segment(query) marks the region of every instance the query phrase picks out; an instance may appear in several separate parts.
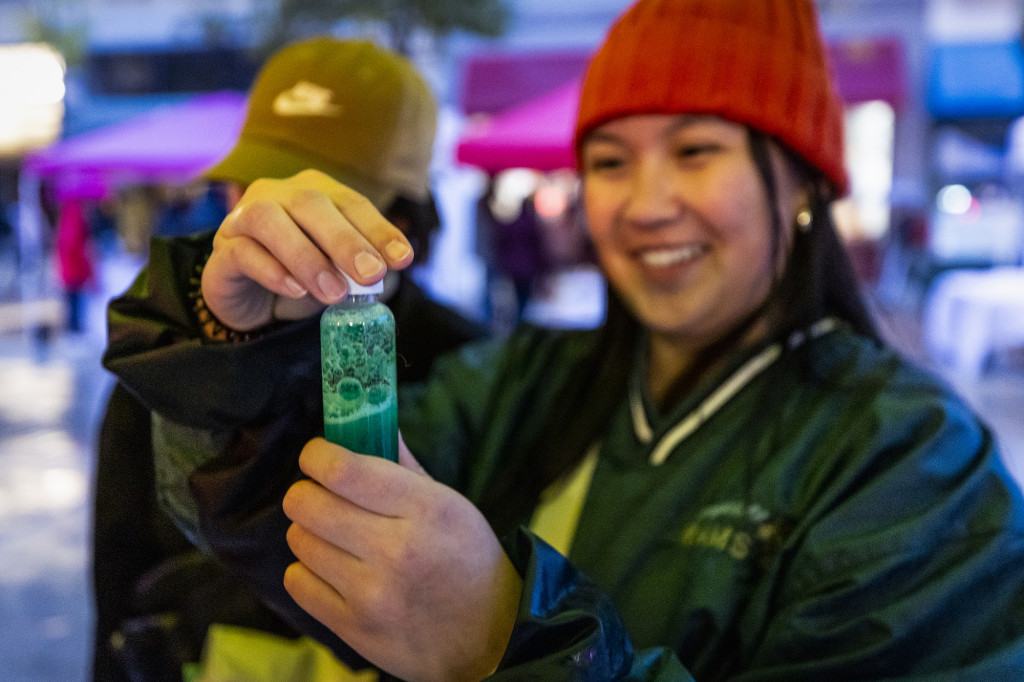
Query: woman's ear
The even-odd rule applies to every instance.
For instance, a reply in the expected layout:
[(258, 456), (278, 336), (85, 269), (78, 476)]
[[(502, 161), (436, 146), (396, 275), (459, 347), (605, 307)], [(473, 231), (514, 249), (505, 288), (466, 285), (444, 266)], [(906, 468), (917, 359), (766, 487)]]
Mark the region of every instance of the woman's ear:
[(784, 217), (788, 218), (788, 224), (796, 225), (798, 229), (805, 231), (810, 228), (813, 218), (813, 212), (816, 206), (814, 199), (816, 194), (814, 185), (812, 181), (803, 181), (796, 187), (792, 197), (792, 204), (789, 215)]

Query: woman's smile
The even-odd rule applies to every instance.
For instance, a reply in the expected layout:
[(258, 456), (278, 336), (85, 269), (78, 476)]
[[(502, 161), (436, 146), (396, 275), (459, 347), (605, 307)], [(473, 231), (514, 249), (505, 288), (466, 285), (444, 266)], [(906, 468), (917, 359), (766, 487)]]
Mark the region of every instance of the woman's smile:
[(642, 265), (658, 274), (658, 271), (693, 262), (702, 256), (706, 251), (706, 247), (699, 244), (685, 244), (683, 245), (672, 245), (645, 247), (636, 251), (636, 256)]
[(684, 243), (670, 243), (645, 246), (633, 250), (633, 258), (641, 278), (657, 289), (666, 290), (676, 290), (691, 286), (698, 275), (700, 266), (708, 252), (708, 245), (696, 242), (686, 242)]

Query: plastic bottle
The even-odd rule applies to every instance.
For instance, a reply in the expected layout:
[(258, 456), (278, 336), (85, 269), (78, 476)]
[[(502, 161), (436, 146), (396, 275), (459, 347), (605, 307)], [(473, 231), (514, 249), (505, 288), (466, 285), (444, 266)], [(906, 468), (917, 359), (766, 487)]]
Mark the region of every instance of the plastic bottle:
[(345, 299), (325, 309), (320, 321), (322, 382), (325, 432), (326, 439), (358, 453), (376, 455), (397, 462), (398, 454), (395, 330), (394, 318), (389, 308), (377, 299), (383, 288), (383, 280), (375, 285), (361, 286), (348, 278), (348, 294)]

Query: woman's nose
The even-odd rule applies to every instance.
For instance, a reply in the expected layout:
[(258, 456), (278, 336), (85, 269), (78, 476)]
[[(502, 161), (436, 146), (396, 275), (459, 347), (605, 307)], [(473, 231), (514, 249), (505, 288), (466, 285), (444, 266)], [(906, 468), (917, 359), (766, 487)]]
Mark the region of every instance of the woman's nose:
[(679, 205), (676, 189), (672, 180), (671, 169), (658, 159), (645, 159), (637, 165), (625, 213), (627, 218), (642, 225), (659, 222), (672, 217), (678, 213)]

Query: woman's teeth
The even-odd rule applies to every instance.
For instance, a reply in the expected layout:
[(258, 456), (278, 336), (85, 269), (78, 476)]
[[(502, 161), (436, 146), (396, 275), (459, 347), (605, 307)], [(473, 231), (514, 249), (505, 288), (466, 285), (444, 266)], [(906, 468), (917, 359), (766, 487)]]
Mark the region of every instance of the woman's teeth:
[(662, 249), (646, 251), (642, 253), (640, 257), (642, 262), (646, 265), (656, 267), (664, 267), (673, 265), (696, 258), (703, 250), (698, 246), (692, 245), (670, 249)]

